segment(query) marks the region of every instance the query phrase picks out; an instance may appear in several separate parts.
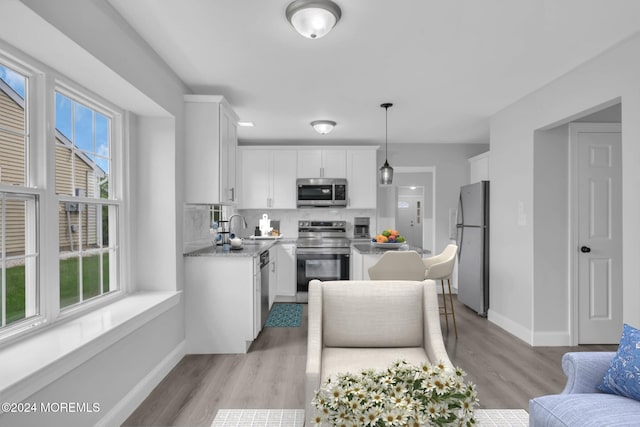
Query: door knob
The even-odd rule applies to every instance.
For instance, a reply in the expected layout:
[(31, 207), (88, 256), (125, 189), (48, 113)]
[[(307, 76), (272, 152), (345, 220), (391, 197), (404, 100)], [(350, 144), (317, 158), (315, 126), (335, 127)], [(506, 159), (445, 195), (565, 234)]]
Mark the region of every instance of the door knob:
[(591, 248), (590, 248), (586, 246), (582, 246), (580, 249), (581, 252), (583, 253), (587, 253), (591, 252)]

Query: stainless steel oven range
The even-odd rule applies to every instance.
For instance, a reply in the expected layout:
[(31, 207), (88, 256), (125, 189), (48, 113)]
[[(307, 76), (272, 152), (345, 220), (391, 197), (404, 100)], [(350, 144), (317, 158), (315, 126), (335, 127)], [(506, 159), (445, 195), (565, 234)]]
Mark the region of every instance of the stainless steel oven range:
[(350, 241), (347, 237), (346, 230), (346, 221), (328, 221), (302, 220), (298, 223), (298, 237), (296, 247), (297, 277), (297, 293), (307, 293), (309, 281), (313, 279), (326, 280), (349, 280), (350, 250)]

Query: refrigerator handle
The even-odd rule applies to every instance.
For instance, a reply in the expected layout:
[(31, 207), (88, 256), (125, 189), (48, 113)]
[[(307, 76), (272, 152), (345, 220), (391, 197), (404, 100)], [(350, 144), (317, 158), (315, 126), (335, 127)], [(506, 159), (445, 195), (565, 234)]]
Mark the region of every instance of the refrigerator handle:
[(462, 190), (459, 196), (457, 219), (456, 229), (457, 227), (457, 237), (456, 242), (458, 247), (458, 251), (457, 255), (459, 260), (461, 259), (462, 245), (463, 241), (464, 227), (464, 212), (462, 200)]
[(462, 247), (464, 232), (464, 226), (458, 223), (457, 228), (458, 231), (457, 236), (457, 240), (458, 251), (457, 253), (458, 259), (460, 262), (462, 251)]

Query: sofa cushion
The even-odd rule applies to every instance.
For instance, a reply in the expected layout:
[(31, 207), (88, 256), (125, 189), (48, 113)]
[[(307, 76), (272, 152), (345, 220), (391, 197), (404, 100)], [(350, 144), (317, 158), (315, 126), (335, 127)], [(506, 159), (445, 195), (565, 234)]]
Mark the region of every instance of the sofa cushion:
[(333, 347), (415, 347), (423, 345), (423, 282), (399, 281), (335, 281), (323, 283), (322, 298), (323, 340), (324, 346)]
[(581, 394), (563, 394), (543, 396), (531, 400), (529, 405), (530, 419), (530, 427), (574, 426), (579, 427), (609, 427), (638, 426), (640, 418), (640, 402), (617, 395), (601, 393), (589, 393)]
[(601, 383), (598, 388), (602, 391), (628, 397), (636, 400), (640, 400), (640, 330), (634, 328), (624, 323), (623, 332), (618, 349)]
[(425, 351), (422, 347), (400, 348), (333, 348), (324, 348), (322, 354), (321, 380), (322, 384), (328, 378), (340, 373), (344, 373), (348, 372), (356, 374), (365, 369), (369, 369), (382, 370), (387, 368), (394, 362), (398, 360), (404, 360), (410, 364), (417, 366), (421, 364), (429, 361)]

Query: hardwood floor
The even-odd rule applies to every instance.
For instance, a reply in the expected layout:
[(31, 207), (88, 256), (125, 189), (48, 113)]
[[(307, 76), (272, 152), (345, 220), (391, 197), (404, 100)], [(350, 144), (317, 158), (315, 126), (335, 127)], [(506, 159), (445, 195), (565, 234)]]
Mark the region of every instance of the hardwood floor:
[[(210, 426), (218, 409), (254, 408), (259, 409), (277, 408), (292, 409), (304, 407), (304, 375), (306, 360), (307, 305), (304, 305), (302, 326), (298, 328), (264, 328), (247, 355), (187, 355), (179, 363), (125, 422), (122, 426)], [(568, 351), (615, 350), (617, 346), (532, 347), (477, 315), (471, 310), (456, 302), (456, 316), (459, 338), (455, 339), (452, 324), (448, 335), (442, 320), (442, 328), (448, 353), (453, 363), (467, 372), (468, 380), (476, 384), (481, 408), (528, 409), (528, 400), (536, 396), (560, 392), (564, 386), (565, 378), (560, 365), (562, 355)]]

